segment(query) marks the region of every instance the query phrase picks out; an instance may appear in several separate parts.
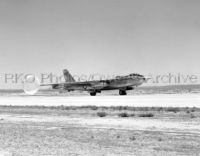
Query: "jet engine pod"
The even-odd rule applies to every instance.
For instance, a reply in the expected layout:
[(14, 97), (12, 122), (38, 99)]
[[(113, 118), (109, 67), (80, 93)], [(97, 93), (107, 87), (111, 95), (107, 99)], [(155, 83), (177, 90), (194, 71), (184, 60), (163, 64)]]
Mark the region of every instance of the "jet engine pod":
[(24, 80), (23, 89), (25, 93), (29, 95), (33, 95), (37, 93), (40, 87), (40, 83), (39, 78), (33, 75), (28, 75)]

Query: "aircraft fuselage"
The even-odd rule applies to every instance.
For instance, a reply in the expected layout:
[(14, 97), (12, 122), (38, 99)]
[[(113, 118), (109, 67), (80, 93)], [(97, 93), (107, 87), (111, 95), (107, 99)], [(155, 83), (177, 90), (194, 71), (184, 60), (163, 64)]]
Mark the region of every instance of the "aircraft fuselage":
[(145, 79), (144, 76), (140, 75), (134, 75), (130, 74), (130, 75), (122, 77), (117, 77), (114, 79), (106, 80), (92, 81), (88, 81), (81, 83), (77, 84), (79, 85), (73, 84), (65, 84), (64, 86), (64, 90), (71, 91), (78, 90), (83, 91), (87, 91), (91, 93), (102, 92), (100, 91), (107, 90), (112, 90), (117, 89), (121, 90), (125, 92), (127, 90), (131, 90), (140, 85), (143, 83), (144, 83)]

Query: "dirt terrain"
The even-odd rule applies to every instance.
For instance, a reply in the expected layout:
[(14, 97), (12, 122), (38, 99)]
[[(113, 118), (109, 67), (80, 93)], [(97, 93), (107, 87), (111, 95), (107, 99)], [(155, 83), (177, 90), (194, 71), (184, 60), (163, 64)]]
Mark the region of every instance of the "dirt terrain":
[(11, 156), (43, 155), (72, 156), (77, 156), (81, 155), (86, 156), (125, 156), (142, 156), (146, 155), (151, 156), (175, 156), (179, 155), (184, 156), (196, 156), (200, 155), (200, 110), (197, 108), (169, 108), (155, 107), (150, 108), (128, 107), (108, 107), (110, 108), (101, 107), (101, 108), (92, 106), (84, 107), (38, 107), (34, 106), (30, 107), (5, 106), (1, 106), (0, 113), (0, 155)]

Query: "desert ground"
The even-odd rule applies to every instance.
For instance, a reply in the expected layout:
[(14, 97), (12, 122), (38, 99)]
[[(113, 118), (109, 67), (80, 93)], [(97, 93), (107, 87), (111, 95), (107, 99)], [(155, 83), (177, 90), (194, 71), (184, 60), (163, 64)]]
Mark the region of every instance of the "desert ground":
[(190, 108), (186, 107), (182, 108), (176, 107), (128, 107), (124, 106), (114, 107), (80, 106), (53, 106), (49, 107), (41, 106), (0, 106), (0, 136), (0, 155), (11, 156), (43, 155), (74, 156), (97, 156), (116, 156), (130, 156), (142, 156), (146, 155), (151, 156), (163, 156), (192, 155), (197, 156), (200, 152), (200, 108)]
[(78, 96), (62, 96), (58, 95), (58, 96), (54, 95), (50, 96), (40, 94), (33, 96), (24, 95), (14, 96), (0, 96), (0, 105), (25, 106), (61, 106), (59, 105), (68, 106), (86, 106), (90, 105), (99, 106), (125, 106), (146, 107), (196, 107), (200, 107), (200, 93), (194, 94), (188, 93), (186, 94), (157, 94), (137, 95), (117, 96), (111, 95), (99, 95), (94, 97), (88, 95), (82, 96), (76, 95)]
[(0, 156), (24, 156), (31, 155), (36, 156), (40, 155), (47, 156), (145, 156), (199, 156), (200, 154), (200, 96), (199, 92), (187, 91), (175, 93), (169, 92), (165, 90), (160, 95), (160, 91), (152, 93), (139, 91), (138, 93), (126, 96), (119, 96), (115, 93), (99, 95), (95, 97), (91, 97), (86, 94), (70, 95), (65, 93), (45, 92), (40, 92), (34, 96), (28, 96), (21, 92), (1, 92), (0, 101)]

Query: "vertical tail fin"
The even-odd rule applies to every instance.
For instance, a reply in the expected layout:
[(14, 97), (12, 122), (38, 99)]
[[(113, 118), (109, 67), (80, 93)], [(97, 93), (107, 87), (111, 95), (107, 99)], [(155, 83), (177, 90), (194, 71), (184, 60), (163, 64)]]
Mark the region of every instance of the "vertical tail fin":
[(67, 69), (64, 69), (63, 71), (65, 82), (75, 82), (75, 80), (72, 76)]

